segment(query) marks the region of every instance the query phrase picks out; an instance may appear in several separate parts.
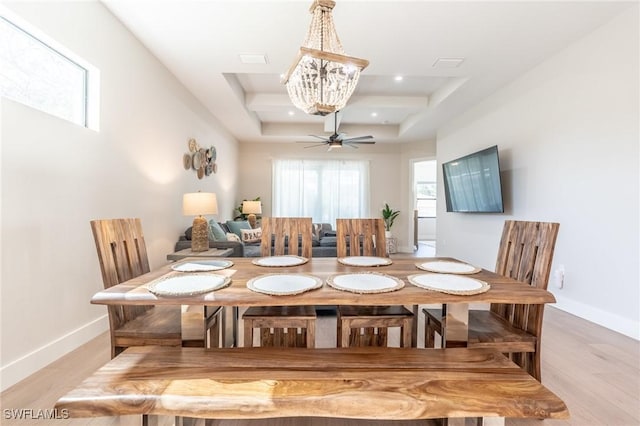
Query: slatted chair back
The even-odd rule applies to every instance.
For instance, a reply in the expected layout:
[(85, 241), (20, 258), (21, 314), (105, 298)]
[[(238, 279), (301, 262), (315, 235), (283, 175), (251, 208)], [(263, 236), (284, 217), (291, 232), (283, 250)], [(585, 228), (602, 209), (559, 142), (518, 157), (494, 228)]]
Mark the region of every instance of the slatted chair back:
[[(103, 281), (105, 289), (141, 275), (150, 271), (145, 241), (140, 219), (135, 218), (119, 219), (95, 220), (90, 222), (97, 250)], [(152, 306), (109, 306), (109, 314), (110, 328), (112, 333), (127, 322), (132, 320), (148, 310)]]
[[(393, 327), (400, 327), (400, 345), (406, 347), (411, 346), (411, 329), (414, 313), (402, 306), (338, 306), (337, 323), (337, 347), (360, 346), (387, 346), (388, 328)], [(366, 256), (387, 257), (386, 240), (384, 222), (382, 218), (336, 219), (336, 235), (337, 257), (356, 256)]]
[(387, 257), (384, 222), (382, 218), (356, 218), (352, 219), (336, 219), (336, 235), (337, 257), (356, 256), (370, 256)]
[(262, 219), (261, 256), (282, 255), (298, 255), (310, 259), (312, 256), (312, 218), (308, 217), (265, 217)]
[[(559, 228), (559, 223), (520, 221), (505, 221), (497, 258), (495, 272), (538, 288), (547, 289), (556, 241)], [(541, 333), (544, 305), (502, 304), (491, 304), (491, 311), (508, 321), (513, 326), (539, 338)], [(516, 360), (517, 363), (526, 368), (524, 360)]]

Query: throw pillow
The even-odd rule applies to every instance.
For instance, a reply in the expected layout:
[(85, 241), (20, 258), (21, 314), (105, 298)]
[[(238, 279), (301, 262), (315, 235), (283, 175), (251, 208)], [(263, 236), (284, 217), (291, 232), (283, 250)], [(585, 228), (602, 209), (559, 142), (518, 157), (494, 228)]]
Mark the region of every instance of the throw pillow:
[(238, 237), (235, 233), (229, 232), (231, 233), (226, 233), (226, 235), (227, 241), (240, 242), (241, 242), (240, 237)]
[(322, 225), (323, 224), (316, 223), (318, 224), (313, 224), (312, 227), (313, 237), (318, 240), (321, 239)]
[(241, 233), (241, 229), (245, 229), (250, 230), (252, 229), (248, 222), (249, 221), (235, 221), (227, 220), (226, 224), (230, 231), (231, 232), (235, 233), (238, 237), (242, 237)]
[(262, 232), (261, 228), (258, 228), (254, 229), (245, 230), (247, 229), (241, 229), (241, 238), (243, 243), (253, 243), (258, 242), (261, 240)]
[(227, 241), (226, 233), (225, 232), (219, 224), (214, 220), (210, 220), (209, 223), (209, 239), (212, 241)]

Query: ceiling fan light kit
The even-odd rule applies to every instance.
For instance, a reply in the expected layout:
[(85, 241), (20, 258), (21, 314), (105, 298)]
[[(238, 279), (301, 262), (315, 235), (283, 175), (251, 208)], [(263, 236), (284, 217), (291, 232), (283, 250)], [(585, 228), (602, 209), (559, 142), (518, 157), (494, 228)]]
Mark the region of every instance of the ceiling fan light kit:
[[(328, 145), (328, 152), (335, 148), (342, 148), (344, 145), (355, 149), (359, 148), (355, 144), (375, 144), (375, 141), (369, 140), (374, 138), (370, 135), (349, 138), (345, 138), (346, 134), (344, 133), (338, 133), (337, 110), (334, 114), (334, 132), (331, 136), (327, 137), (315, 135), (308, 135), (317, 138), (323, 141), (322, 143), (318, 143), (305, 147), (306, 148)], [(300, 141), (300, 143), (308, 143), (310, 142)]]
[(367, 60), (344, 55), (344, 50), (336, 32), (332, 16), (332, 10), (336, 2), (332, 0), (315, 0), (311, 6), (312, 21), (305, 40), (294, 62), (285, 75), (282, 80), (294, 105), (309, 114), (324, 116), (340, 110), (345, 106), (356, 87), (362, 70), (369, 64)]

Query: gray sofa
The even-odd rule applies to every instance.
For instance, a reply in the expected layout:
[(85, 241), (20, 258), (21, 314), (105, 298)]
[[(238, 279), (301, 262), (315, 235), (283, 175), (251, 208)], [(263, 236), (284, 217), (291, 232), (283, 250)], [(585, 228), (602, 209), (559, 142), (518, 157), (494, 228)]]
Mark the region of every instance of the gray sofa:
[[(330, 224), (320, 224), (318, 235), (314, 235), (312, 241), (313, 244), (312, 251), (312, 257), (336, 257), (337, 253), (335, 232), (332, 228)], [(209, 248), (214, 248), (225, 249), (230, 248), (234, 250), (230, 257), (260, 257), (260, 242), (251, 243), (247, 243), (232, 241), (214, 241), (210, 239), (209, 244)], [(186, 230), (184, 235), (181, 235), (175, 245), (175, 251), (191, 248), (191, 227)], [(219, 223), (224, 230), (228, 230), (225, 223)]]

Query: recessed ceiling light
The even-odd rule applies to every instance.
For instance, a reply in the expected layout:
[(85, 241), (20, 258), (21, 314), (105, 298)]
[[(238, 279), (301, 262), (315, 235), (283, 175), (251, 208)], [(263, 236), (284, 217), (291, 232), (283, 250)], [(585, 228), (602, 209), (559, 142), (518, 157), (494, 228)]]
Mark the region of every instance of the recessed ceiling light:
[(403, 80), (403, 76), (399, 75), (398, 75), (394, 77), (394, 80), (397, 82), (399, 82)]
[(295, 115), (295, 112), (290, 110), (289, 112), (288, 110), (288, 115), (291, 116)]
[(376, 112), (372, 112), (371, 115), (373, 117), (377, 117), (378, 115), (378, 113)]
[(245, 64), (266, 64), (268, 63), (266, 55), (262, 54), (240, 54), (239, 57), (241, 62)]

